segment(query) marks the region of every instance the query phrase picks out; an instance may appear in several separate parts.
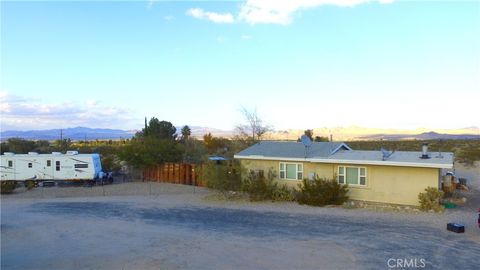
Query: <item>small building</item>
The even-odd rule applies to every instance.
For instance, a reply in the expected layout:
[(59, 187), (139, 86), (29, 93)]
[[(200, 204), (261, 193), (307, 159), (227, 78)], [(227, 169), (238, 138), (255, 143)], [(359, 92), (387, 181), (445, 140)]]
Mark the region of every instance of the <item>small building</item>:
[(281, 184), (285, 184), (295, 188), (305, 178), (312, 179), (317, 176), (321, 178), (334, 179), (342, 184), (349, 184), (349, 197), (354, 200), (409, 205), (419, 205), (418, 194), (428, 187), (434, 187), (440, 189), (442, 176), (447, 170), (452, 170), (454, 157), (451, 152), (435, 153), (428, 153), (428, 149), (425, 145), (421, 151), (393, 151), (395, 152), (353, 150), (347, 144), (339, 142), (313, 142), (308, 148), (299, 142), (262, 141), (236, 154), (234, 158), (239, 160), (247, 170), (262, 173), (271, 170), (276, 173), (276, 180)]

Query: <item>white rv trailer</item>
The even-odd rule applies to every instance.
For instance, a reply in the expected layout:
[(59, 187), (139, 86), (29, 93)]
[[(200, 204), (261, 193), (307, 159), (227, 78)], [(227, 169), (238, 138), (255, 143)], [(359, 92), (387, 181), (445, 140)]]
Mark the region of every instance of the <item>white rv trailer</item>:
[(102, 168), (99, 154), (80, 154), (76, 151), (67, 151), (65, 155), (59, 152), (53, 152), (50, 154), (39, 154), (35, 152), (30, 152), (27, 154), (15, 154), (10, 152), (6, 152), (0, 156), (1, 163), (0, 170), (0, 180), (5, 181), (27, 181), (64, 180), (95, 180), (102, 177)]

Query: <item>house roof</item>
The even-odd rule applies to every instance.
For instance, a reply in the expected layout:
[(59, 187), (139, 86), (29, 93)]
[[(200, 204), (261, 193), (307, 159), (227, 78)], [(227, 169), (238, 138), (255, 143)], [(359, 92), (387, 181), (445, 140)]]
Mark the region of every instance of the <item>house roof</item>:
[(373, 151), (353, 150), (345, 144), (340, 142), (323, 142), (313, 143), (305, 157), (305, 148), (302, 143), (292, 142), (260, 142), (236, 154), (234, 158), (241, 159), (274, 160), (322, 163), (349, 164), (376, 165), (414, 167), (424, 167), (453, 169), (454, 154), (450, 152), (436, 153), (429, 153), (429, 159), (421, 159), (422, 152), (408, 151), (396, 151), (387, 158), (385, 160), (381, 151)]
[(346, 144), (339, 142), (313, 142), (306, 152), (305, 146), (299, 142), (266, 141), (262, 141), (236, 154), (235, 156), (259, 156), (283, 158), (325, 158), (342, 148), (347, 150), (351, 149)]

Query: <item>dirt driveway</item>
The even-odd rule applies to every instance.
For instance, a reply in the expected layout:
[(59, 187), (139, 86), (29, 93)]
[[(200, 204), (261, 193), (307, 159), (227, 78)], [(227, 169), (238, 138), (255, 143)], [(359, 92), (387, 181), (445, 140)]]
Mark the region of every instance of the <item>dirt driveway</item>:
[(352, 210), (337, 208), (316, 208), (287, 203), (212, 202), (203, 200), (208, 191), (200, 189), (194, 193), (188, 188), (155, 183), (154, 189), (163, 190), (152, 196), (118, 196), (67, 198), (24, 198), (14, 197), (2, 198), (1, 215), (1, 269), (343, 269), (347, 268), (364, 269), (387, 269), (396, 262), (388, 259), (416, 260), (419, 267), (423, 258), (426, 268), (459, 269), (476, 269), (480, 260), (480, 243), (469, 234), (455, 234), (431, 225), (428, 221), (436, 215), (422, 214), (377, 213), (360, 209)]

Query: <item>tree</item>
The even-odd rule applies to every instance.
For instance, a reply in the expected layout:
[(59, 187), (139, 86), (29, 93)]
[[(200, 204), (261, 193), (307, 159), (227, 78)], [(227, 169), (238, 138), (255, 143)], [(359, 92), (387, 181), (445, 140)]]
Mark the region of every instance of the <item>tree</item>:
[(125, 146), (120, 153), (120, 158), (126, 161), (131, 165), (136, 168), (142, 169), (151, 166), (167, 162), (179, 162), (182, 158), (183, 148), (181, 144), (171, 139), (159, 139), (158, 137), (148, 136), (141, 140), (132, 140), (131, 143)]
[(35, 149), (35, 142), (19, 138), (11, 138), (7, 140), (8, 150), (8, 151), (20, 154), (26, 153)]
[(208, 153), (211, 154), (216, 154), (220, 151), (219, 150), (223, 153), (226, 147), (227, 149), (229, 142), (229, 140), (228, 139), (220, 137), (215, 137), (210, 133), (203, 135), (203, 137), (204, 143)]
[(183, 141), (184, 147), (184, 151), (183, 162), (185, 163), (189, 162), (190, 158), (189, 157), (189, 138), (191, 134), (191, 130), (188, 125), (185, 125), (181, 130), (182, 137), (181, 138), (182, 143)]
[(156, 137), (160, 139), (166, 139), (175, 140), (177, 135), (176, 134), (176, 129), (171, 122), (165, 121), (159, 121), (156, 117), (152, 117), (149, 122), (142, 131), (143, 132), (139, 132), (135, 135), (138, 137), (148, 137), (146, 136)]
[(56, 146), (54, 147), (60, 151), (66, 151), (71, 147), (72, 143), (71, 139), (69, 137), (68, 139), (56, 140), (54, 145)]
[(53, 149), (49, 141), (45, 140), (39, 140), (35, 142), (36, 146), (34, 151), (41, 153), (47, 153), (52, 152)]
[(313, 131), (312, 129), (308, 129), (304, 131), (304, 133), (311, 141), (315, 140), (313, 138)]
[(258, 114), (256, 110), (250, 111), (244, 107), (242, 106), (241, 111), (247, 124), (241, 124), (236, 126), (237, 132), (243, 137), (249, 138), (254, 142), (260, 140), (263, 135), (267, 132), (273, 130), (270, 126), (263, 123), (263, 121)]
[(182, 139), (183, 141), (187, 141), (191, 134), (191, 130), (189, 126), (187, 125), (186, 125), (181, 129)]
[(316, 136), (315, 137), (314, 141), (317, 142), (329, 142), (329, 138), (328, 137)]

